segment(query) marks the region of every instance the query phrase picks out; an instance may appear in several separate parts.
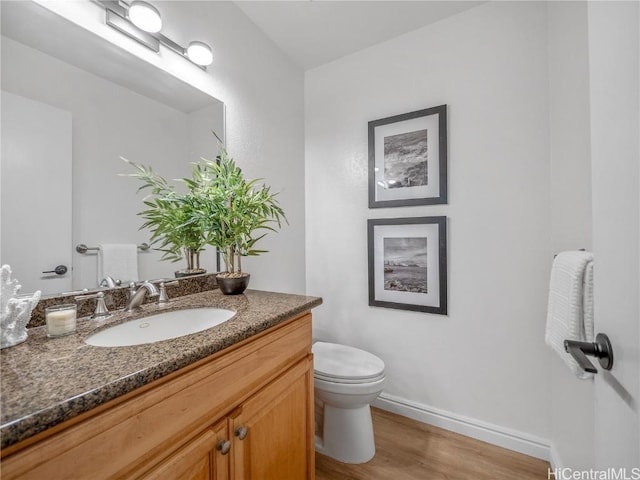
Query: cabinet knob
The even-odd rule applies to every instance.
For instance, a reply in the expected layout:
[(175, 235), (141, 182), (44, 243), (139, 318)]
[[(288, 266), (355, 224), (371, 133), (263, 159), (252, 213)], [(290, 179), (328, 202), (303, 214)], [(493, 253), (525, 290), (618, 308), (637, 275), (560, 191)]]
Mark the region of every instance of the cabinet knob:
[(239, 438), (240, 440), (244, 440), (246, 437), (248, 433), (248, 428), (243, 426), (239, 427), (235, 430), (235, 436)]
[(229, 453), (231, 446), (231, 442), (228, 440), (219, 440), (221, 441), (217, 444), (216, 449), (221, 452), (222, 455), (225, 455)]

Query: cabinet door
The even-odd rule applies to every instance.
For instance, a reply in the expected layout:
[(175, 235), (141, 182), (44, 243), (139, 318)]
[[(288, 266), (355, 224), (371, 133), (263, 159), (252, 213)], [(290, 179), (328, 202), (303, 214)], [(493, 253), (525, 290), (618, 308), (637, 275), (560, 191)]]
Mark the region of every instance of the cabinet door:
[(313, 381), (310, 358), (299, 363), (244, 403), (241, 407), (231, 414), (229, 421), (233, 437), (232, 456), (232, 478), (247, 480), (301, 480), (314, 478), (313, 431)]
[(229, 450), (230, 444), (227, 432), (227, 421), (224, 420), (200, 435), (166, 459), (162, 463), (142, 477), (146, 480), (165, 480), (169, 479), (192, 480), (229, 480)]

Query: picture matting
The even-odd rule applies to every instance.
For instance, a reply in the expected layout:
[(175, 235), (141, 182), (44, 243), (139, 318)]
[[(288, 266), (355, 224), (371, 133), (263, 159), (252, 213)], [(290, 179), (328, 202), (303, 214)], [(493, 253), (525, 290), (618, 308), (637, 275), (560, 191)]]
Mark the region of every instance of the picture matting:
[(447, 105), (430, 108), (369, 122), (369, 208), (438, 204), (447, 204)]
[(369, 288), (369, 305), (374, 306), (426, 312), (447, 315), (447, 275), (446, 216), (436, 217), (423, 217), (368, 220)]

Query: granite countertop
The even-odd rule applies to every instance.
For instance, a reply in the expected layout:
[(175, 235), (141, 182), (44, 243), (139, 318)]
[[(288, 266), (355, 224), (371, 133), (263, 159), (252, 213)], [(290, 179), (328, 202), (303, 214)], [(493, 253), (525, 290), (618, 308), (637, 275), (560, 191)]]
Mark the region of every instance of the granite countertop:
[[(248, 290), (243, 295), (225, 296), (218, 289), (177, 298), (165, 307), (149, 304), (144, 306), (142, 312), (133, 314), (118, 312), (108, 319), (99, 320), (79, 319), (77, 334), (48, 340), (45, 326), (30, 329), (27, 342), (1, 350), (0, 398), (1, 402), (0, 427), (1, 449), (11, 445), (199, 360), (321, 304), (321, 298), (296, 295)], [(168, 311), (199, 307), (217, 307), (237, 311), (231, 320), (208, 330), (178, 338), (149, 344), (114, 348), (89, 346), (84, 341), (87, 337), (102, 328), (147, 315), (156, 311)]]

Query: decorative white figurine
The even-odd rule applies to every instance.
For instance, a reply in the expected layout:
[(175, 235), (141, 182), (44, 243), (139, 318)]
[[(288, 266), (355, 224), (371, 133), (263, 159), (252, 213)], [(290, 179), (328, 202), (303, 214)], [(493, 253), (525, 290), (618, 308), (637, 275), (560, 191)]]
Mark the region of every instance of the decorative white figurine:
[(41, 291), (37, 291), (32, 295), (18, 295), (21, 288), (17, 280), (11, 280), (11, 269), (9, 265), (3, 265), (0, 269), (0, 349), (12, 346), (23, 342), (27, 339), (28, 333), (26, 327), (30, 319), (32, 310), (37, 304), (41, 296)]

